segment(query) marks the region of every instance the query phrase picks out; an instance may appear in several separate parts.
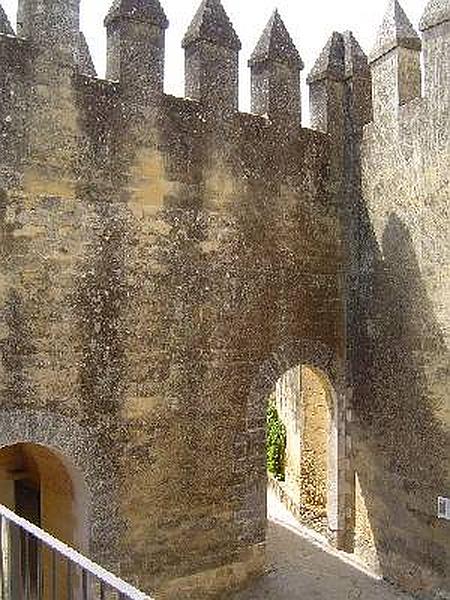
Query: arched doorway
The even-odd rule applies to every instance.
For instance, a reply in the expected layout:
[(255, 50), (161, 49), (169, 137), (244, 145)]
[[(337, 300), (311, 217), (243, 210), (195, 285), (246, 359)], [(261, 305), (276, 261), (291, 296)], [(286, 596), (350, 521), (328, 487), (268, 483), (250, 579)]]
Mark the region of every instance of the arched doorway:
[[(280, 346), (277, 351), (270, 354), (257, 368), (246, 399), (244, 429), (235, 437), (235, 446), (239, 453), (233, 470), (237, 476), (236, 495), (239, 499), (236, 523), (251, 542), (256, 539), (261, 542), (261, 548), (268, 548), (267, 532), (270, 519), (270, 508), (267, 503), (267, 481), (268, 454), (267, 449), (267, 433), (269, 401), (281, 379), (289, 373), (292, 385), (298, 390), (293, 396), (298, 400), (292, 403), (290, 411), (298, 415), (300, 401), (301, 379), (295, 376), (295, 370), (304, 365), (311, 368), (322, 377), (326, 384), (331, 407), (328, 442), (327, 515), (327, 538), (332, 545), (341, 550), (351, 549), (348, 541), (352, 539), (351, 517), (353, 509), (354, 495), (351, 486), (351, 463), (349, 459), (350, 444), (347, 435), (347, 423), (351, 414), (347, 406), (347, 396), (351, 392), (346, 385), (345, 365), (339, 355), (326, 345), (313, 340), (303, 339)], [(281, 499), (299, 521), (303, 516), (294, 510), (293, 502), (284, 495)], [(301, 467), (300, 454), (301, 446), (300, 442), (294, 446), (298, 451), (297, 465)], [(301, 438), (297, 420), (297, 441)]]
[(318, 368), (303, 364), (290, 369), (278, 379), (272, 397), (285, 435), (283, 468), (281, 475), (271, 479), (271, 483), (300, 520), (307, 526), (328, 537), (332, 542), (336, 543), (336, 523), (338, 519), (338, 503), (339, 481), (341, 475), (338, 471), (339, 442), (336, 397), (332, 386), (326, 375)]
[[(87, 543), (86, 500), (84, 484), (80, 475), (59, 453), (42, 445), (29, 443), (19, 443), (0, 449), (0, 503), (24, 519), (37, 526), (74, 549), (85, 552)], [(2, 592), (6, 600), (20, 598), (24, 588), (31, 599), (43, 597), (47, 598), (46, 583), (43, 589), (39, 583), (40, 578), (45, 582), (49, 582), (49, 577), (45, 577), (45, 571), (50, 572), (52, 557), (49, 552), (40, 549), (34, 539), (24, 539), (20, 531), (9, 528), (2, 531)], [(66, 566), (57, 565), (58, 577), (62, 580), (64, 576), (63, 570)], [(20, 565), (24, 560), (27, 565), (26, 575)], [(26, 576), (26, 583), (21, 580)]]

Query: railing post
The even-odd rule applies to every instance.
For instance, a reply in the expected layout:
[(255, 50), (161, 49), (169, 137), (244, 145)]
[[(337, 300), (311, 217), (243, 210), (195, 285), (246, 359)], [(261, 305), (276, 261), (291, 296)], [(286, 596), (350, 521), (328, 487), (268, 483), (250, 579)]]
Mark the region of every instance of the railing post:
[(43, 576), (43, 547), (42, 543), (38, 539), (37, 544), (37, 600), (43, 600), (44, 589), (43, 588), (44, 583)]
[(1, 584), (2, 600), (12, 600), (11, 593), (11, 542), (10, 525), (7, 519), (2, 515), (1, 520), (0, 534), (1, 536)]
[(57, 558), (56, 551), (52, 549), (51, 568), (51, 578), (52, 584), (51, 582), (52, 588), (52, 600), (57, 600), (57, 591), (58, 593), (57, 586)]
[(22, 565), (22, 549), (20, 528), (11, 522), (9, 524), (10, 549), (9, 568), (9, 572), (8, 576), (10, 580), (10, 595), (11, 600), (24, 600), (24, 591)]
[(72, 565), (69, 559), (67, 559), (67, 600), (73, 600), (73, 596), (72, 577)]
[(0, 597), (3, 598), (5, 597), (4, 580), (4, 572), (3, 555), (4, 557), (3, 549), (3, 545), (4, 541), (3, 537), (3, 523), (4, 519), (1, 516), (0, 523)]
[(22, 567), (22, 574), (24, 581), (25, 596), (25, 600), (31, 600), (32, 584), (31, 572), (32, 566), (30, 551), (30, 541), (28, 533), (22, 531), (20, 536), (21, 542), (23, 546), (21, 553), (21, 557), (23, 558)]
[(82, 600), (89, 600), (88, 593), (88, 574), (83, 568), (82, 573)]
[(0, 522), (0, 598), (6, 598), (5, 589), (4, 566), (4, 537), (3, 533), (4, 529), (4, 519), (5, 518), (1, 517)]

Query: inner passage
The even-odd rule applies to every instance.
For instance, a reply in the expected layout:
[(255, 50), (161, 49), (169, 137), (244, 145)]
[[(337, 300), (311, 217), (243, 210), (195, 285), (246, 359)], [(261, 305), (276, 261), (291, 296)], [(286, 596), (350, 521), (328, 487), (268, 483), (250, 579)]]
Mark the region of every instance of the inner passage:
[(278, 381), (274, 390), (269, 399), (267, 421), (267, 459), (269, 475), (269, 483), (297, 515), (304, 524), (326, 535), (328, 531), (328, 498), (330, 467), (331, 396), (329, 387), (320, 372), (306, 365), (301, 365), (286, 372)]

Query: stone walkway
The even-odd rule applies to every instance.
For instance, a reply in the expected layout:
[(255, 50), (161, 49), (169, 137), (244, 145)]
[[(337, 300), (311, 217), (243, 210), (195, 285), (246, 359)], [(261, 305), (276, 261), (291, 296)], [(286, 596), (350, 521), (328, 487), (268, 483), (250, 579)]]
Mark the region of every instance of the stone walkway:
[(268, 573), (263, 577), (252, 584), (250, 588), (233, 596), (233, 600), (375, 600), (407, 600), (411, 597), (401, 593), (381, 581), (376, 579), (327, 547), (317, 538), (305, 530), (284, 507), (273, 494), (269, 494), (269, 522), (267, 547)]

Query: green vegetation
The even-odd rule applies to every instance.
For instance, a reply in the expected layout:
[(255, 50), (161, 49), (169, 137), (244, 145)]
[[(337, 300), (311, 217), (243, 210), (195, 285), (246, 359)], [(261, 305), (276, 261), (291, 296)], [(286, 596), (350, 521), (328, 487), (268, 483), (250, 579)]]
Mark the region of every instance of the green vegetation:
[(285, 481), (285, 464), (286, 442), (286, 429), (279, 417), (274, 398), (271, 396), (269, 400), (267, 415), (267, 461), (268, 471), (278, 480)]

